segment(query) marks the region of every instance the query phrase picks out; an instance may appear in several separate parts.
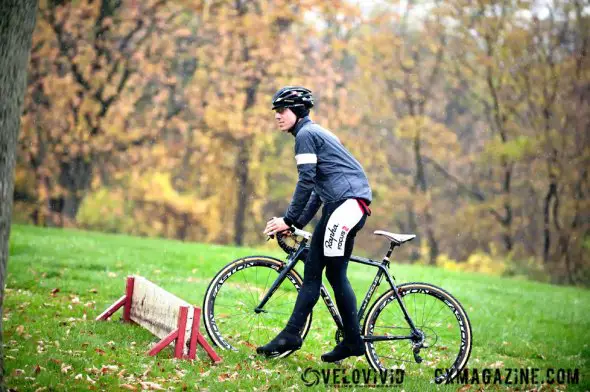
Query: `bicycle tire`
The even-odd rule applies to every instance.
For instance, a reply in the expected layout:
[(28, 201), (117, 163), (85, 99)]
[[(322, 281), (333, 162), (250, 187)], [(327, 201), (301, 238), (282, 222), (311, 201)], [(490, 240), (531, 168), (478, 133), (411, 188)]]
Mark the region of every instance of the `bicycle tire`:
[[(253, 350), (258, 346), (268, 343), (281, 329), (285, 327), (293, 307), (297, 293), (300, 289), (303, 283), (301, 276), (295, 270), (291, 270), (264, 307), (265, 312), (256, 314), (254, 308), (261, 300), (286, 264), (280, 260), (266, 256), (251, 256), (232, 261), (220, 270), (208, 285), (203, 304), (203, 317), (206, 330), (213, 343), (221, 349), (239, 351), (240, 346)], [(311, 312), (301, 333), (302, 339), (306, 337), (311, 325), (312, 316)], [(227, 308), (241, 311), (241, 315), (232, 321)], [(292, 350), (282, 354), (276, 357), (283, 358), (291, 354)], [(254, 274), (254, 283), (247, 280)], [(288, 301), (278, 301), (282, 298)], [(248, 334), (245, 340), (242, 331), (244, 335)]]
[[(427, 283), (412, 282), (398, 286), (398, 291), (412, 320), (417, 328), (424, 332), (425, 340), (429, 347), (421, 349), (420, 355), (424, 360), (421, 365), (415, 361), (411, 341), (403, 340), (374, 342), (366, 341), (366, 357), (370, 365), (376, 370), (390, 369), (395, 367), (403, 368), (408, 376), (415, 372), (422, 373), (425, 366), (432, 368), (433, 380), (438, 383), (455, 378), (465, 366), (470, 356), (472, 344), (472, 333), (469, 319), (462, 305), (449, 293), (443, 289)], [(396, 299), (393, 290), (389, 290), (376, 300), (368, 312), (363, 328), (365, 336), (382, 336), (382, 331), (387, 329), (392, 331), (391, 335), (406, 336), (410, 334), (410, 328)], [(425, 318), (435, 312), (434, 316), (443, 313), (445, 324), (437, 331), (431, 326), (427, 326)], [(435, 368), (443, 369), (442, 374), (435, 377)]]

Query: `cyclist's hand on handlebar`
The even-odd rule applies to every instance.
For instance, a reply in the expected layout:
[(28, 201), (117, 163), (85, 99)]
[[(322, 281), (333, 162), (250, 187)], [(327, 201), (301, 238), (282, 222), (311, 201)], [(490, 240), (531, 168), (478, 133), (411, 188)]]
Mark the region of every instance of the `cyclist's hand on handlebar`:
[(287, 225), (286, 225), (282, 217), (278, 218), (274, 217), (268, 221), (266, 225), (266, 227), (263, 233), (271, 237), (274, 236), (275, 233), (279, 232), (283, 232), (290, 229), (291, 228)]

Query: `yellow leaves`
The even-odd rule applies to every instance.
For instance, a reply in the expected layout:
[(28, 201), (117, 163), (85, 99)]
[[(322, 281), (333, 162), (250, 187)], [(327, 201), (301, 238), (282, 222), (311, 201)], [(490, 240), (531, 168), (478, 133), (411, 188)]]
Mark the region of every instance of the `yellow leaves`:
[(398, 136), (404, 139), (408, 139), (412, 140), (420, 136), (421, 132), (424, 132), (431, 121), (429, 117), (419, 116), (406, 116), (398, 122), (397, 132)]
[(466, 261), (460, 262), (451, 259), (445, 254), (439, 255), (436, 261), (437, 266), (439, 266), (445, 269), (453, 271), (475, 272), (497, 276), (502, 276), (507, 267), (506, 262), (501, 258), (494, 258), (486, 253), (477, 252), (470, 255)]
[(406, 116), (399, 121), (396, 133), (400, 138), (412, 143), (419, 140), (421, 150), (419, 151), (433, 159), (447, 159), (451, 157), (459, 151), (459, 145), (456, 134), (450, 130), (443, 124), (435, 122), (429, 117), (425, 116)]

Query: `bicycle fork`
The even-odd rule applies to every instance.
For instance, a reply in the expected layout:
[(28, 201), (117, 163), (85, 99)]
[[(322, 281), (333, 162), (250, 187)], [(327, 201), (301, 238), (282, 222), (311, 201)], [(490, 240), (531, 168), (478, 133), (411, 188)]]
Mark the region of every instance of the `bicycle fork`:
[[(261, 313), (266, 312), (263, 308), (271, 297), (282, 283), (287, 275), (294, 267), (297, 262), (297, 258), (304, 249), (303, 247), (300, 247), (288, 260), (284, 268), (280, 272), (278, 277), (273, 283), (259, 304), (254, 310), (257, 314)], [(298, 290), (300, 287), (297, 287)]]

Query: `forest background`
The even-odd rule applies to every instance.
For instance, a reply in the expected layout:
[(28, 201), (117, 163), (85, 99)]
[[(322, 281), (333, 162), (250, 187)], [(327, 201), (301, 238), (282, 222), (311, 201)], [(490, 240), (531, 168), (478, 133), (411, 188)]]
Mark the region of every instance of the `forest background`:
[(375, 229), (418, 234), (419, 244), (401, 250), (396, 259), (499, 275), (518, 276), (565, 284), (590, 286), (590, 8), (584, 0), (519, 1), (513, 0), (383, 1), (357, 4), (351, 1), (220, 0), (41, 0), (33, 40), (17, 159), (14, 221), (222, 244), (263, 245), (263, 225), (271, 216), (283, 216), (297, 180), (292, 137), (277, 130), (269, 103), (273, 93), (285, 84), (310, 87), (318, 101), (310, 117), (336, 134), (365, 168), (374, 192), (373, 213), (356, 242), (355, 250), (369, 256), (382, 255), (385, 244), (372, 237)]

